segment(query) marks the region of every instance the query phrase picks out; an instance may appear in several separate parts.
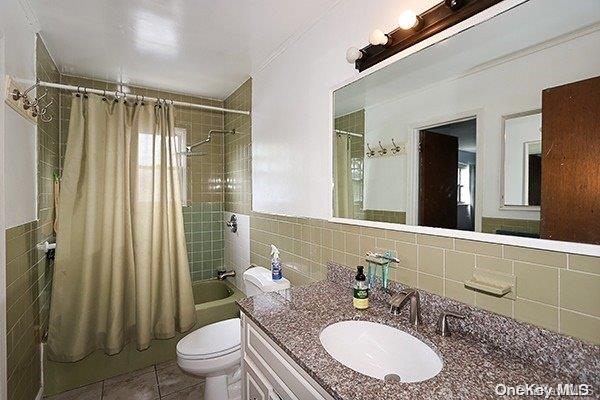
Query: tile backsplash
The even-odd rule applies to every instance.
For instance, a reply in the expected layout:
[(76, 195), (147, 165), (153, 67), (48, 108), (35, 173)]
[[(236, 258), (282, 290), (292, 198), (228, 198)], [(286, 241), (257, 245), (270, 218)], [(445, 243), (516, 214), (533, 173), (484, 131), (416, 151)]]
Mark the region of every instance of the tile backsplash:
[[(581, 339), (596, 344), (600, 344), (600, 258), (444, 237), (341, 224), (315, 219), (284, 217), (267, 214), (251, 213), (251, 262), (258, 265), (269, 266), (269, 244), (274, 243), (282, 250), (282, 260), (286, 268), (287, 277), (296, 285), (323, 279), (326, 273), (326, 263), (330, 261), (353, 268), (365, 264), (363, 254), (370, 250), (393, 250), (401, 260), (400, 264), (391, 269), (390, 278), (396, 281), (471, 305)], [(465, 288), (464, 283), (476, 270), (494, 274), (516, 283), (511, 295), (499, 297)]]

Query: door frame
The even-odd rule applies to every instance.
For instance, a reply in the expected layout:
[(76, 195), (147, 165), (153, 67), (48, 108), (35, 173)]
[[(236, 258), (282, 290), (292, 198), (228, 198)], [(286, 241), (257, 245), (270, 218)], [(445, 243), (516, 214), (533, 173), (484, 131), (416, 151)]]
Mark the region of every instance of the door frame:
[(5, 37), (4, 32), (0, 30), (0, 399), (7, 399), (7, 354), (6, 331), (6, 265), (5, 212), (5, 194), (4, 171), (4, 156), (5, 152), (4, 145), (5, 134), (4, 123), (5, 106), (4, 102), (5, 92), (5, 54), (6, 56)]
[(476, 122), (476, 150), (475, 199), (474, 215), (475, 225), (475, 232), (481, 232), (482, 224), (483, 198), (483, 171), (479, 166), (483, 165), (484, 160), (483, 155), (483, 132), (482, 121), (483, 109), (477, 109), (438, 117), (412, 125), (409, 129), (409, 148), (407, 164), (416, 167), (409, 170), (409, 180), (411, 183), (408, 189), (408, 198), (406, 214), (406, 224), (418, 226), (418, 218), (419, 200), (418, 196), (419, 184), (419, 137), (420, 131), (434, 128), (440, 126), (474, 119)]

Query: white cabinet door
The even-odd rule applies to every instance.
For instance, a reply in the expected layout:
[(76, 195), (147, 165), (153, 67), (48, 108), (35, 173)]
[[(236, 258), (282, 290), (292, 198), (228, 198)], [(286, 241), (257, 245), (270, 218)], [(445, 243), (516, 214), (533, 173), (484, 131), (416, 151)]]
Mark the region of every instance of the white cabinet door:
[(244, 361), (244, 376), (243, 376), (245, 387), (244, 400), (271, 400), (270, 394), (272, 391), (272, 387), (264, 377), (256, 369), (251, 363)]

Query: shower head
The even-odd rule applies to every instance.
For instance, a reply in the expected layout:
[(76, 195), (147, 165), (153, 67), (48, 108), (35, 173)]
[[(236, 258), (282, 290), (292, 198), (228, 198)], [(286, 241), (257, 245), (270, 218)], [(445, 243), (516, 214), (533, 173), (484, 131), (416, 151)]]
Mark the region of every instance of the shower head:
[(201, 141), (194, 143), (190, 145), (186, 146), (186, 149), (188, 154), (190, 153), (192, 148), (196, 147), (203, 144), (208, 143), (211, 141), (213, 132), (214, 133), (227, 134), (236, 134), (236, 130), (235, 129), (231, 130), (220, 130), (214, 129), (216, 130), (210, 130), (207, 138)]

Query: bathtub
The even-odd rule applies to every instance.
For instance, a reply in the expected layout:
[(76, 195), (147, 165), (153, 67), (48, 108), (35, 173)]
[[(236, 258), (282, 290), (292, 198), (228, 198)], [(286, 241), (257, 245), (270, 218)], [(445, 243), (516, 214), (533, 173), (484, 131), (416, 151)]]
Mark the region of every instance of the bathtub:
[(193, 282), (192, 287), (196, 313), (196, 324), (195, 329), (219, 321), (232, 318), (239, 316), (239, 310), (235, 302), (245, 297), (244, 293), (239, 290), (232, 284), (226, 281), (213, 280), (209, 280)]
[(213, 279), (211, 280), (193, 282), (192, 287), (196, 313), (196, 324), (189, 332), (178, 334), (173, 338), (164, 340), (152, 340), (150, 348), (139, 352), (134, 345), (128, 343), (119, 354), (108, 356), (101, 350), (95, 351), (82, 360), (72, 363), (60, 363), (45, 359), (45, 395), (49, 396), (128, 372), (141, 369), (162, 362), (172, 360), (176, 357), (176, 344), (184, 336), (191, 331), (212, 323), (239, 316), (239, 310), (235, 302), (246, 296), (230, 282)]

